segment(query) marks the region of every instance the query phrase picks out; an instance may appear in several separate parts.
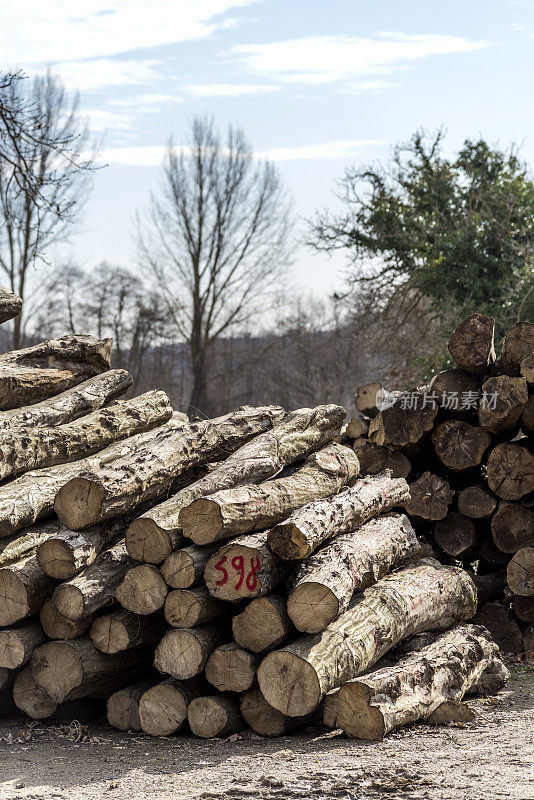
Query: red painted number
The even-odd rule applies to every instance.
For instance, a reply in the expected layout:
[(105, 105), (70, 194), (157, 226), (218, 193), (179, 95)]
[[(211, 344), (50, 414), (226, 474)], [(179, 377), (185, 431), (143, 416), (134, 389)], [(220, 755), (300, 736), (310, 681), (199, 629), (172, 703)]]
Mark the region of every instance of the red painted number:
[(244, 560), (243, 556), (235, 556), (232, 560), (232, 565), (237, 572), (238, 572), (240, 576), (237, 582), (234, 587), (236, 591), (240, 588), (243, 582), (245, 577)]
[(223, 577), (219, 580), (215, 582), (217, 586), (221, 586), (225, 584), (228, 580), (228, 571), (224, 568), (223, 564), (226, 562), (227, 558), (226, 556), (223, 556), (217, 564), (216, 563), (215, 569), (222, 573)]
[(247, 577), (246, 581), (246, 585), (250, 592), (256, 589), (258, 581), (257, 574), (261, 566), (259, 557), (258, 559), (251, 558), (251, 569)]

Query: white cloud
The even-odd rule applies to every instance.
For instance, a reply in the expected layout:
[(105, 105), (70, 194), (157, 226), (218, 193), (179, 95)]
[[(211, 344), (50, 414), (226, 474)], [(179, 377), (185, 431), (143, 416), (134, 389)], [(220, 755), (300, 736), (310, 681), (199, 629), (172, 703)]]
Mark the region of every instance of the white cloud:
[(341, 94), (353, 95), (360, 94), (365, 92), (376, 93), (384, 91), (388, 89), (396, 87), (399, 84), (389, 81), (371, 80), (369, 81), (365, 81), (349, 82), (340, 87), (339, 92)]
[(356, 157), (363, 148), (384, 145), (387, 141), (379, 139), (363, 139), (359, 140), (344, 140), (321, 143), (317, 144), (275, 148), (256, 154), (260, 157), (276, 161), (301, 160), (346, 159)]
[(53, 68), (55, 72), (59, 73), (67, 87), (74, 90), (89, 91), (95, 91), (110, 86), (142, 85), (158, 78), (159, 74), (156, 68), (160, 62), (153, 60), (144, 60), (137, 61), (129, 60), (97, 59), (86, 62), (77, 61), (62, 63)]
[(89, 119), (89, 124), (92, 131), (106, 131), (110, 129), (123, 132), (131, 129), (134, 124), (134, 117), (130, 114), (118, 113), (104, 109), (90, 109), (85, 112)]
[(101, 153), (99, 157), (99, 162), (119, 166), (160, 166), (168, 146), (160, 145), (148, 145), (146, 146), (139, 146), (110, 148)]
[(191, 84), (183, 88), (187, 93), (199, 97), (224, 97), (228, 98), (237, 97), (245, 95), (260, 95), (269, 94), (280, 91), (280, 87), (275, 85), (241, 84)]
[(301, 84), (324, 84), (372, 74), (390, 72), (407, 62), (432, 56), (472, 51), (488, 47), (488, 43), (450, 35), (425, 34), (421, 35), (411, 35), (400, 33), (388, 33), (369, 38), (338, 36), (308, 37), (283, 41), (251, 45), (240, 45), (233, 48), (232, 52), (240, 57), (249, 69), (259, 74)]

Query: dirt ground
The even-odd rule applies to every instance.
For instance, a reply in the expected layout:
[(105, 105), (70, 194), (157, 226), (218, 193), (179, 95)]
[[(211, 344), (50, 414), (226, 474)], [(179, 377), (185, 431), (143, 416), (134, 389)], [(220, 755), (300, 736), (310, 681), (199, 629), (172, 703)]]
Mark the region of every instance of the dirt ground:
[(417, 725), (394, 734), (381, 743), (352, 741), (339, 736), (323, 739), (326, 729), (317, 726), (295, 735), (266, 740), (246, 733), (236, 741), (220, 740), (203, 741), (189, 737), (153, 738), (136, 734), (123, 735), (104, 726), (55, 723), (24, 724), (21, 720), (0, 723), (0, 800), (33, 799), (92, 800), (103, 797), (112, 800), (220, 800), (224, 798), (240, 800), (324, 800), (376, 800), (393, 797), (438, 800), (497, 800), (501, 798), (534, 799), (534, 667), (515, 666), (506, 689), (496, 698), (474, 700), (471, 704), (477, 713), (477, 721), (469, 725), (438, 728)]

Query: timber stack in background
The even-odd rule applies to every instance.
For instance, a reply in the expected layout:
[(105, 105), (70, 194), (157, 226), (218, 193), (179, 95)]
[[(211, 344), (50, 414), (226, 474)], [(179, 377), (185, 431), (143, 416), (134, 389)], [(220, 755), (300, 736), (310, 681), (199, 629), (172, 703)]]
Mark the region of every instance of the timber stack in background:
[[(10, 714), (11, 702), (35, 720), (73, 713), (73, 702), (106, 700), (108, 721), (117, 728), (162, 736), (189, 729), (202, 738), (230, 736), (249, 726), (260, 735), (277, 735), (319, 720), (354, 737), (379, 739), (396, 727), (421, 719), (435, 725), (473, 718), (463, 699), (466, 694), (493, 694), (506, 682), (507, 670), (488, 628), (505, 653), (531, 648), (534, 599), (532, 508), (528, 501), (534, 487), (531, 447), (534, 324), (521, 323), (507, 335), (499, 361), (495, 361), (492, 320), (475, 314), (452, 335), (451, 352), (458, 367), (436, 376), (429, 389), (408, 394), (425, 399), (423, 408), (404, 396), (386, 396), (378, 383), (360, 388), (356, 400), (358, 415), (345, 427), (346, 410), (333, 404), (287, 412), (275, 406), (241, 408), (215, 419), (188, 421), (160, 390), (118, 401), (132, 384), (128, 372), (110, 369), (111, 341), (71, 335), (0, 356), (0, 707)], [(431, 398), (466, 393), (466, 405), (454, 410)], [(0, 295), (4, 321), (20, 311), (20, 303)], [(478, 407), (481, 395), (497, 396), (494, 405)]]

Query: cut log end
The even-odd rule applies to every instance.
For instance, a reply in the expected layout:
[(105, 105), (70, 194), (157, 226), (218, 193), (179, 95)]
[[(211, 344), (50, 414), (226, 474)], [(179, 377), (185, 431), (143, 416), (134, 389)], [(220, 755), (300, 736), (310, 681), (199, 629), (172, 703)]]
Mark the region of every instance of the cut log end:
[(58, 612), (64, 617), (70, 620), (75, 621), (81, 620), (84, 616), (85, 610), (85, 605), (83, 592), (76, 586), (66, 583), (58, 586), (55, 590), (53, 596), (53, 602)]
[(188, 707), (188, 719), (190, 728), (193, 734), (202, 738), (211, 738), (227, 736), (237, 732), (243, 728), (243, 720), (236, 702), (231, 695), (220, 695), (195, 698)]
[(102, 652), (112, 654), (123, 651), (129, 647), (129, 634), (121, 620), (116, 618), (112, 614), (108, 614), (95, 620), (91, 628), (90, 637), (95, 647)]
[(320, 583), (312, 582), (300, 583), (289, 597), (287, 607), (288, 613), (295, 627), (300, 631), (310, 633), (318, 633), (325, 629), (330, 622), (339, 615), (339, 601), (330, 588)]
[(519, 550), (513, 557), (508, 565), (507, 572), (507, 579), (508, 585), (514, 594), (523, 597), (530, 597), (534, 595), (534, 547), (526, 547)]
[(62, 523), (71, 530), (81, 530), (99, 521), (105, 493), (101, 486), (86, 478), (78, 477), (71, 480), (62, 487), (55, 496), (54, 508)]
[(32, 675), (30, 668), (27, 667), (16, 676), (13, 688), (13, 699), (16, 706), (32, 719), (44, 719), (53, 715), (57, 707), (57, 702), (50, 697), (44, 689), (37, 685)]
[(287, 523), (280, 523), (268, 533), (268, 543), (271, 549), (281, 558), (288, 560), (303, 560), (309, 553), (309, 549), (307, 540), (303, 533), (299, 530), (295, 524), (289, 522)]
[(204, 663), (202, 647), (192, 630), (177, 629), (168, 632), (164, 637), (156, 649), (154, 662), (157, 669), (164, 674), (168, 674), (178, 679), (183, 680), (193, 677), (201, 672)]
[(158, 736), (169, 736), (177, 732), (183, 725), (187, 718), (187, 696), (174, 681), (165, 681), (145, 691), (139, 702), (139, 714), (142, 730), (149, 735)]
[(58, 539), (49, 539), (41, 544), (37, 553), (38, 562), (42, 570), (50, 577), (60, 580), (67, 580), (75, 575), (76, 571), (75, 559), (72, 550), (65, 541)]
[(7, 626), (25, 618), (29, 615), (30, 611), (27, 589), (20, 577), (9, 569), (0, 569), (0, 626)]
[(38, 684), (55, 702), (61, 702), (68, 696), (70, 692), (81, 684), (83, 680), (83, 666), (78, 653), (68, 642), (53, 641), (46, 643), (34, 651), (30, 664), (31, 664), (32, 673)]
[(223, 527), (223, 521), (221, 511), (219, 505), (208, 498), (199, 498), (185, 508), (180, 513), (180, 521), (184, 534), (196, 544), (201, 545), (207, 544), (216, 541)]
[(273, 708), (290, 717), (307, 715), (314, 711), (321, 699), (321, 689), (315, 670), (307, 661), (293, 653), (281, 650), (269, 653), (258, 668), (258, 680), (261, 691), (266, 700)]
[(342, 704), (337, 702), (337, 692), (327, 695), (324, 705), (324, 721), (327, 726), (335, 728), (341, 728), (348, 737), (366, 740), (380, 741), (384, 738), (386, 731), (383, 716), (379, 709), (370, 704), (372, 693), (367, 685), (356, 681), (350, 681), (350, 691), (345, 694)]
[(169, 532), (159, 527), (155, 521), (147, 517), (140, 517), (129, 526), (125, 536), (126, 545), (129, 555), (134, 559), (141, 562), (157, 565), (162, 563), (172, 551), (172, 544)]
[(146, 564), (142, 564), (127, 571), (115, 594), (117, 601), (125, 608), (137, 614), (144, 615), (152, 614), (163, 607), (168, 590), (166, 583), (158, 570), (153, 566)]

